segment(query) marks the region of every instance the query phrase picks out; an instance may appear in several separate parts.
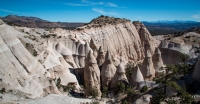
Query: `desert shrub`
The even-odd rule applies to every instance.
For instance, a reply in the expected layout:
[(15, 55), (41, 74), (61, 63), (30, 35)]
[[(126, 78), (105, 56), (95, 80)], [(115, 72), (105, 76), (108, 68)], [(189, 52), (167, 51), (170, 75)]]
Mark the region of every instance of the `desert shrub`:
[(64, 92), (68, 92), (72, 90), (76, 90), (74, 89), (76, 88), (74, 84), (70, 84), (70, 82), (67, 86), (63, 86), (63, 88)]
[(130, 62), (127, 64), (127, 68), (125, 69), (126, 71), (126, 73), (125, 73), (129, 81), (131, 80), (131, 77), (133, 73), (135, 68), (134, 69), (134, 65)]
[(132, 103), (125, 100), (122, 104), (132, 104)]
[(107, 95), (108, 87), (104, 86), (102, 90), (102, 96), (105, 97)]
[(36, 50), (34, 48), (33, 55), (33, 56), (37, 56), (38, 54)]
[(126, 87), (124, 83), (120, 81), (120, 82), (117, 83), (117, 85), (118, 91), (123, 93), (125, 91)]
[(132, 96), (136, 95), (136, 93), (134, 89), (130, 87), (128, 87), (125, 92), (126, 92), (127, 96)]
[(143, 93), (147, 91), (148, 89), (148, 87), (147, 86), (143, 86), (141, 90), (140, 88), (140, 92)]
[(98, 90), (96, 88), (92, 88), (89, 92), (89, 95), (95, 98), (96, 97), (98, 96)]
[(2, 94), (6, 92), (4, 91), (7, 89), (3, 88), (0, 90), (1, 95)]
[(92, 100), (92, 104), (100, 104), (100, 102), (96, 100)]

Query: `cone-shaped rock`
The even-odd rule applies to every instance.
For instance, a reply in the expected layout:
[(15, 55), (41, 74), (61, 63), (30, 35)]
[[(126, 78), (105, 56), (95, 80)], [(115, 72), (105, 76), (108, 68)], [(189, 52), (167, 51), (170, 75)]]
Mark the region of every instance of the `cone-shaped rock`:
[(154, 57), (153, 58), (153, 62), (156, 74), (157, 73), (159, 73), (161, 68), (164, 67), (163, 61), (161, 55), (161, 53), (158, 47), (155, 51)]
[(101, 46), (100, 47), (98, 52), (97, 61), (98, 66), (102, 66), (105, 60), (105, 57), (104, 52)]
[(130, 85), (133, 87), (137, 86), (138, 83), (144, 81), (143, 75), (142, 74), (138, 66), (137, 66), (132, 75), (132, 79), (131, 80)]
[(113, 88), (117, 86), (118, 81), (123, 81), (124, 83), (124, 81), (128, 83), (127, 77), (126, 77), (125, 73), (125, 69), (123, 63), (120, 63), (117, 68), (116, 72), (111, 82), (111, 88)]
[(200, 74), (199, 76), (200, 70), (200, 55), (198, 58), (198, 61), (195, 66), (194, 70), (192, 74), (193, 79), (199, 82), (200, 82)]
[(109, 89), (111, 86), (110, 87), (111, 81), (114, 76), (116, 72), (116, 68), (112, 62), (111, 57), (111, 56), (107, 50), (107, 52), (105, 57), (105, 61), (102, 67), (101, 73), (102, 83), (102, 87), (107, 86)]
[(100, 71), (98, 66), (97, 63), (96, 59), (93, 55), (91, 51), (90, 50), (87, 56), (84, 70), (84, 80), (86, 88), (86, 95), (89, 95), (89, 91), (91, 91), (91, 89), (96, 89), (98, 90), (98, 94), (99, 98), (101, 96), (100, 85)]
[(90, 42), (90, 46), (93, 51), (94, 56), (97, 58), (98, 54), (98, 48), (93, 39), (91, 39)]
[(155, 70), (153, 65), (151, 53), (147, 50), (146, 52), (146, 56), (142, 64), (141, 68), (140, 68), (143, 75), (144, 79), (153, 79), (151, 78), (155, 77)]
[(78, 55), (79, 59), (79, 64), (80, 68), (83, 68), (85, 65), (85, 48), (84, 44), (81, 44), (79, 47), (79, 57)]

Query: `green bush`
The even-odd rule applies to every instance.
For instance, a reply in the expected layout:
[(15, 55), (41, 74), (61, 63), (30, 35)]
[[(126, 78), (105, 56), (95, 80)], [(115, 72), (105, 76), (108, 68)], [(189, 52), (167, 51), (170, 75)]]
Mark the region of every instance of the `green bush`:
[(140, 88), (140, 92), (143, 93), (147, 91), (148, 89), (148, 87), (147, 86), (143, 86), (141, 90)]
[(124, 83), (120, 81), (120, 82), (117, 83), (117, 85), (118, 91), (123, 93), (124, 92), (126, 88), (125, 89), (125, 84)]
[(130, 87), (129, 86), (126, 90), (127, 97), (128, 96), (132, 96), (136, 95), (136, 93), (134, 89)]
[(105, 97), (107, 95), (108, 87), (104, 86), (106, 87), (103, 87), (102, 92), (102, 96)]
[(89, 95), (95, 98), (98, 96), (98, 90), (96, 88), (93, 88), (89, 91)]
[(67, 86), (63, 86), (63, 88), (64, 92), (68, 92), (72, 90), (75, 90), (76, 86), (74, 84), (70, 84), (70, 82)]
[(1, 95), (2, 94), (6, 92), (4, 91), (7, 89), (3, 88), (0, 90)]

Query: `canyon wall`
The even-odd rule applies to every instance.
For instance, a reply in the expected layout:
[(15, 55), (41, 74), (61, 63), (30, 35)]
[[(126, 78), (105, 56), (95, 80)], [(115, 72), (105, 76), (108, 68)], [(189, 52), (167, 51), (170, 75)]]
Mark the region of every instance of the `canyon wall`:
[[(13, 91), (9, 93), (19, 94), (24, 97), (35, 98), (47, 95), (48, 94), (54, 93), (58, 94), (63, 91), (65, 87), (69, 84), (75, 84), (77, 89), (80, 89), (79, 83), (76, 77), (79, 73), (75, 73), (77, 68), (85, 68), (85, 58), (90, 50), (95, 56), (95, 52), (101, 46), (104, 51), (109, 51), (111, 58), (116, 66), (119, 64), (119, 60), (123, 60), (135, 62), (142, 61), (145, 57), (145, 52), (149, 51), (153, 54), (156, 46), (157, 46), (152, 37), (148, 31), (141, 22), (133, 23), (129, 22), (121, 23), (114, 25), (110, 25), (108, 24), (101, 27), (92, 27), (88, 28), (80, 27), (80, 30), (73, 30), (73, 31), (61, 29), (40, 29), (36, 28), (16, 27), (9, 26), (0, 21), (0, 67), (1, 89), (6, 88), (6, 92)], [(94, 47), (90, 45), (91, 38), (94, 43)]]

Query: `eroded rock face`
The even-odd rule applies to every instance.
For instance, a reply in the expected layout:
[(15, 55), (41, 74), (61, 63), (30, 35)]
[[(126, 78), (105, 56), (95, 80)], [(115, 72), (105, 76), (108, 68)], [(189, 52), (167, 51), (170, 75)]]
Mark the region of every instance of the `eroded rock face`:
[(153, 57), (153, 63), (155, 70), (156, 73), (162, 72), (159, 70), (163, 67), (164, 67), (163, 61), (162, 60), (161, 53), (159, 49), (160, 48), (156, 48), (155, 53)]
[(99, 50), (98, 51), (97, 62), (98, 66), (102, 66), (105, 60), (105, 57), (104, 52), (102, 47), (100, 46)]
[(116, 72), (111, 82), (111, 88), (113, 88), (117, 86), (118, 82), (122, 81), (120, 82), (124, 82), (128, 83), (127, 76), (126, 78), (124, 64), (122, 63), (120, 63), (117, 68)]
[[(54, 29), (50, 30), (34, 28), (15, 27), (0, 25), (0, 34), (1, 38), (0, 45), (0, 61), (1, 59), (0, 67), (1, 71), (0, 78), (2, 78), (2, 86), (10, 90), (10, 89), (21, 93), (24, 97), (34, 98), (53, 93), (60, 93), (57, 88), (54, 81), (60, 79), (62, 86), (66, 86), (70, 83), (76, 84), (79, 89), (79, 85), (76, 77), (71, 73), (77, 68), (82, 68), (84, 67), (96, 71), (90, 71), (97, 73), (92, 76), (93, 81), (92, 83), (92, 87), (96, 86), (99, 90), (100, 81), (97, 79), (100, 75), (99, 69), (97, 72), (98, 65), (102, 65), (102, 70), (101, 74), (102, 80), (102, 86), (106, 86), (111, 87), (111, 82), (116, 72), (116, 68), (113, 63), (110, 54), (112, 54), (114, 59), (118, 60), (118, 59), (122, 58), (126, 60), (130, 60), (135, 62), (143, 60), (145, 56), (146, 47), (150, 50), (153, 50), (154, 45), (151, 44), (151, 39), (149, 35), (147, 30), (143, 30), (141, 29), (146, 27), (139, 27), (143, 32), (139, 32), (135, 26), (130, 22), (126, 22), (113, 25), (107, 25), (102, 27), (90, 28), (91, 29), (85, 28), (79, 31), (75, 30), (70, 31), (62, 29)], [(91, 61), (84, 61), (87, 56), (90, 50), (94, 57), (98, 59), (98, 63)], [(30, 44), (36, 54), (32, 55), (31, 56), (29, 48)], [(117, 71), (121, 76), (117, 76), (120, 80), (124, 78), (120, 73), (123, 73), (123, 71)], [(105, 60), (103, 54), (103, 50), (108, 51)], [(97, 52), (99, 47), (95, 44), (102, 46), (98, 53)], [(147, 42), (147, 46), (143, 44)]]
[(135, 70), (132, 75), (132, 78), (130, 84), (132, 87), (136, 87), (139, 83), (140, 82), (144, 81), (143, 75), (142, 74), (138, 66), (137, 66)]
[(199, 77), (200, 69), (200, 55), (198, 58), (198, 61), (195, 66), (194, 70), (192, 74), (193, 79), (194, 79), (199, 82), (200, 82), (200, 75)]
[(102, 87), (106, 86), (106, 87), (110, 88), (111, 86), (111, 81), (114, 76), (116, 72), (116, 68), (113, 63), (111, 57), (110, 53), (107, 51), (105, 58), (105, 61), (102, 67), (101, 73), (102, 83)]
[(96, 43), (95, 43), (93, 39), (91, 39), (90, 42), (90, 46), (93, 51), (94, 57), (97, 58), (98, 54), (98, 47)]
[(55, 84), (49, 76), (48, 71), (38, 62), (36, 58), (31, 55), (22, 44), (21, 42), (14, 34), (15, 34), (19, 32), (9, 26), (4, 25), (6, 26), (0, 26), (0, 63), (0, 78), (1, 80), (0, 89), (5, 88), (6, 92), (10, 90), (14, 90), (13, 91), (12, 93), (17, 95), (18, 96), (22, 97), (35, 98), (45, 95), (46, 91), (42, 89), (49, 89), (48, 92), (51, 93), (59, 93), (59, 92)]
[(152, 60), (152, 56), (150, 52), (147, 50), (146, 53), (146, 57), (143, 62), (140, 69), (141, 69), (141, 71), (145, 80), (147, 79), (148, 80), (153, 78), (154, 76), (155, 78), (155, 71)]
[(98, 90), (98, 96), (101, 97), (100, 84), (100, 71), (98, 66), (97, 63), (96, 59), (91, 51), (90, 50), (87, 56), (84, 70), (84, 80), (86, 88), (86, 95), (89, 95), (89, 92), (92, 90), (90, 89), (94, 89)]
[(4, 24), (4, 23), (0, 18), (0, 25)]

